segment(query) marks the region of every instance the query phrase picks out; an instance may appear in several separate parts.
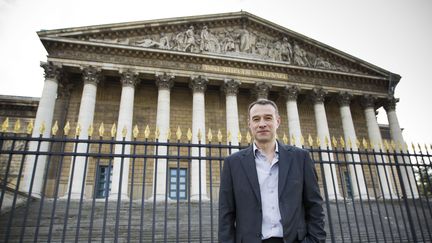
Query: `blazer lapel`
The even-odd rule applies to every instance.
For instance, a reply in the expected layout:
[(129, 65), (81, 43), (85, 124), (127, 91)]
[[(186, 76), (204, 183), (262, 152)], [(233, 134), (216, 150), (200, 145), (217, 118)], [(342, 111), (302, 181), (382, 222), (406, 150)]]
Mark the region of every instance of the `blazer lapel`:
[(253, 146), (250, 146), (245, 152), (242, 157), (241, 162), (241, 164), (246, 174), (250, 184), (251, 184), (253, 191), (258, 201), (261, 202), (261, 198), (260, 193), (258, 178), (255, 161), (255, 158), (253, 152)]
[(285, 187), (289, 170), (292, 164), (294, 159), (291, 152), (291, 147), (283, 145), (282, 144), (278, 142), (279, 148), (279, 163), (278, 161), (279, 167), (278, 190), (278, 195), (280, 196)]

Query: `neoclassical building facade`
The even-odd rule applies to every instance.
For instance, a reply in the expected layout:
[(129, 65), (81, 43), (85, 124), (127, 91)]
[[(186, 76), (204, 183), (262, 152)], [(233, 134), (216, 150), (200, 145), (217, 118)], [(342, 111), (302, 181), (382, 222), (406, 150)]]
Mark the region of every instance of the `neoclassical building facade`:
[[(45, 82), (35, 121), (36, 128), (43, 123), (50, 128), (56, 120), (61, 128), (69, 121), (72, 126), (81, 126), (80, 139), (88, 138), (88, 127), (93, 124), (96, 128), (103, 122), (108, 129), (115, 123), (119, 131), (125, 131), (125, 139), (130, 141), (135, 123), (142, 129), (147, 125), (153, 129), (158, 128), (160, 132), (160, 141), (165, 142), (168, 131), (191, 128), (193, 143), (198, 143), (198, 131), (205, 135), (209, 129), (231, 135), (231, 144), (239, 144), (237, 133), (245, 135), (247, 131), (247, 105), (258, 98), (269, 98), (277, 103), (282, 120), (278, 135), (280, 139), (285, 133), (293, 145), (301, 146), (301, 138), (309, 136), (318, 137), (323, 148), (327, 139), (343, 137), (347, 141), (356, 141), (360, 138), (366, 138), (379, 148), (382, 138), (376, 118), (376, 109), (384, 107), (388, 117), (390, 131), (393, 141), (404, 143), (396, 112), (397, 100), (393, 95), (400, 76), (283, 27), (246, 12), (229, 13), (154, 20), (40, 31), (38, 35), (48, 54), (47, 60), (40, 65), (45, 71)], [(76, 157), (70, 196), (77, 199), (81, 193), (81, 183), (85, 181), (85, 197), (92, 197), (95, 169), (103, 172), (103, 168), (95, 168), (94, 164), (85, 172), (83, 158)], [(130, 163), (127, 159), (122, 173), (123, 183), (119, 186), (120, 170), (118, 158), (113, 161), (111, 196), (116, 197), (121, 190), (122, 197), (127, 198), (130, 184)], [(193, 163), (189, 174), (191, 198), (208, 194), (208, 172), (205, 165), (199, 171)], [(157, 185), (156, 196), (151, 189), (145, 197), (165, 198), (167, 164), (162, 162), (157, 171), (157, 181), (150, 165), (145, 185)], [(360, 175), (357, 179), (352, 179), (354, 197), (363, 194), (370, 183), (367, 176)], [(36, 195), (41, 192), (45, 165), (41, 157), (36, 169), (33, 191)], [(71, 162), (65, 162), (62, 171), (60, 195), (67, 193), (71, 175)], [(329, 183), (345, 179), (332, 174), (331, 170), (335, 165), (327, 165), (323, 168)], [(345, 189), (328, 185), (330, 198), (334, 198)], [(390, 195), (394, 186), (385, 184), (381, 194)], [(33, 171), (34, 163), (26, 163), (25, 175)], [(88, 145), (80, 144), (76, 148), (68, 147), (84, 153)], [(28, 189), (31, 182), (28, 175), (21, 188)], [(383, 167), (374, 172), (379, 176), (386, 171)], [(122, 140), (124, 135), (118, 131), (115, 139)], [(52, 193), (53, 185), (47, 185), (47, 194)], [(166, 148), (159, 148), (158, 154), (167, 153)], [(54, 180), (54, 172), (48, 172), (48, 178)], [(46, 129), (43, 136), (50, 136), (50, 129)], [(115, 153), (120, 153), (121, 147), (115, 146)], [(202, 136), (201, 143), (206, 143), (206, 137)], [(35, 129), (33, 135), (38, 136), (39, 130)], [(357, 144), (352, 142), (353, 149), (357, 149)], [(140, 134), (137, 139), (144, 139), (144, 135)]]

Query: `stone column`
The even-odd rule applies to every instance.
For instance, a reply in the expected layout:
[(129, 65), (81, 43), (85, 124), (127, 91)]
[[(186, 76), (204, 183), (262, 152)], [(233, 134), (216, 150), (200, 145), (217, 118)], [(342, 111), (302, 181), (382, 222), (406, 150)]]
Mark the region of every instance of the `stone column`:
[[(388, 119), (391, 137), (397, 145), (401, 144), (402, 150), (397, 149), (398, 152), (402, 152), (407, 154), (407, 150), (405, 147), (405, 142), (402, 134), (402, 130), (400, 127), (396, 113), (396, 104), (400, 100), (393, 97), (389, 97), (384, 107), (386, 111)], [(416, 184), (416, 182), (412, 167), (400, 166), (402, 177), (403, 183), (408, 197), (413, 198), (418, 198), (419, 196)], [(398, 156), (398, 160), (399, 164), (411, 164), (409, 156)]]
[[(341, 92), (338, 96), (338, 102), (340, 106), (340, 111), (345, 141), (347, 141), (346, 146), (346, 150), (350, 151), (351, 148), (354, 152), (352, 156), (347, 156), (347, 162), (353, 162), (359, 163), (361, 162), (359, 154), (357, 154), (358, 148), (356, 143), (357, 139), (352, 117), (350, 109), (350, 103), (352, 98), (352, 94), (345, 92)], [(351, 177), (352, 186), (352, 190), (354, 198), (358, 198), (360, 195), (363, 199), (367, 197), (367, 189), (363, 172), (361, 165), (354, 165), (350, 164), (349, 169)], [(348, 141), (352, 141), (350, 148)]]
[[(156, 127), (158, 127), (160, 132), (159, 141), (162, 142), (167, 142), (168, 131), (170, 128), (170, 91), (173, 86), (174, 82), (174, 76), (169, 74), (163, 73), (156, 73), (156, 85), (158, 88), (158, 99), (157, 108)], [(154, 174), (156, 179), (153, 183), (156, 187), (156, 200), (158, 201), (165, 200), (166, 195), (167, 167), (167, 159), (157, 159), (157, 172), (154, 166)], [(158, 155), (162, 156), (167, 155), (167, 146), (158, 146)]]
[[(189, 85), (193, 92), (193, 100), (192, 123), (192, 135), (193, 133), (192, 142), (194, 144), (198, 144), (198, 133), (200, 130), (201, 136), (201, 144), (205, 144), (206, 139), (205, 124), (205, 97), (204, 95), (208, 81), (207, 77), (199, 76), (197, 77), (191, 77), (191, 81)], [(201, 199), (207, 200), (206, 173), (206, 160), (192, 160), (191, 177), (191, 200), (199, 200), (200, 196), (200, 186), (201, 188)], [(201, 149), (201, 154), (197, 147), (193, 147), (191, 152), (192, 156), (205, 156), (206, 152), (205, 149)]]
[(260, 99), (268, 99), (268, 95), (270, 90), (272, 86), (271, 84), (264, 82), (256, 82), (255, 85), (254, 89), (252, 91), (253, 94), (257, 100)]
[[(365, 95), (362, 99), (362, 105), (364, 109), (365, 116), (369, 139), (373, 143), (374, 147), (373, 149), (377, 152), (379, 152), (381, 148), (382, 143), (382, 139), (380, 130), (376, 119), (375, 108), (375, 102), (376, 98), (370, 95)], [(391, 169), (387, 166), (378, 165), (378, 177), (380, 177), (376, 179), (380, 181), (380, 186), (382, 191), (383, 197), (388, 199), (392, 196), (393, 192), (392, 179), (390, 170)], [(378, 155), (374, 157), (377, 164), (388, 163), (384, 156)]]
[[(81, 127), (81, 131), (79, 135), (79, 139), (88, 139), (88, 129), (93, 123), (94, 114), (96, 101), (97, 85), (101, 77), (100, 72), (97, 68), (93, 67), (87, 67), (83, 69), (83, 80), (84, 84), (82, 93), (80, 106), (77, 125), (78, 123)], [(82, 183), (85, 183), (86, 176), (85, 172), (86, 170), (85, 165), (86, 157), (82, 156), (75, 157), (75, 165), (72, 164), (74, 160), (72, 157), (71, 166), (70, 177), (72, 181), (71, 194), (71, 199), (79, 199), (81, 195)], [(76, 151), (78, 153), (87, 153), (87, 143), (78, 143)], [(73, 165), (74, 167), (74, 171), (72, 171)]]
[[(45, 130), (41, 136), (46, 138), (50, 137), (55, 105), (58, 89), (58, 84), (61, 74), (61, 68), (56, 66), (50, 62), (48, 63), (40, 63), (45, 72), (45, 80), (41, 98), (40, 99), (36, 115), (32, 137), (40, 137), (40, 128), (43, 124), (45, 126)], [(37, 197), (41, 197), (45, 170), (47, 160), (47, 156), (43, 155), (39, 155), (37, 159), (35, 155), (28, 155), (26, 158), (24, 172), (24, 180), (20, 190), (30, 193), (31, 189), (31, 195)], [(40, 144), (39, 151), (47, 152), (50, 146), (46, 141)], [(36, 151), (38, 146), (38, 141), (31, 141), (29, 144), (29, 151)]]
[[(312, 98), (314, 102), (314, 108), (317, 131), (317, 134), (320, 140), (320, 147), (325, 150), (328, 146), (331, 150), (331, 146), (330, 142), (326, 145), (325, 141), (327, 140), (330, 141), (330, 135), (328, 125), (324, 103), (325, 97), (327, 92), (320, 88), (314, 88), (312, 91)], [(339, 199), (341, 197), (339, 193), (339, 186), (337, 178), (337, 171), (334, 164), (324, 164), (325, 182), (327, 187), (329, 198), (331, 200), (336, 198), (336, 195)], [(322, 152), (322, 157), (323, 161), (334, 161), (332, 153)]]
[[(138, 75), (129, 70), (121, 73), (121, 78), (122, 88), (118, 121), (116, 140), (121, 142), (123, 138), (122, 132), (125, 127), (127, 131), (125, 138), (126, 141), (131, 141), (134, 100), (135, 87), (138, 81)], [(114, 159), (113, 170), (112, 187), (110, 197), (115, 200), (118, 198), (118, 194), (121, 193), (121, 199), (127, 199), (128, 197), (129, 164), (130, 159), (128, 158), (121, 159), (119, 156)], [(115, 147), (115, 154), (120, 155), (122, 154), (123, 146), (124, 145), (118, 144)], [(130, 154), (130, 145), (126, 145), (124, 148), (124, 154)], [(119, 185), (121, 176), (121, 185)]]
[[(286, 99), (287, 115), (288, 119), (289, 135), (289, 139), (291, 140), (291, 144), (292, 144), (298, 147), (301, 147), (301, 136), (302, 136), (299, 116), (297, 104), (297, 100), (299, 91), (299, 88), (296, 86), (286, 86), (283, 92), (283, 96), (284, 95)], [(292, 138), (295, 138), (293, 142)]]
[[(224, 84), (222, 88), (226, 95), (226, 123), (227, 133), (230, 132), (232, 136), (231, 145), (239, 145), (238, 137), (237, 137), (240, 130), (239, 127), (238, 111), (237, 98), (238, 90), (241, 83), (240, 81), (231, 79), (225, 79)], [(239, 150), (237, 149), (231, 149), (231, 154)]]

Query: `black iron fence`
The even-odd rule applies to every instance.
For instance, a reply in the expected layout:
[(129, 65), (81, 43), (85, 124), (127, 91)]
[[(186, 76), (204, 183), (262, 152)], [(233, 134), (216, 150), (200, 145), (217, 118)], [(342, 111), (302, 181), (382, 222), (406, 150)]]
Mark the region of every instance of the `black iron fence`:
[[(100, 137), (83, 139), (59, 135), (48, 138), (35, 138), (28, 134), (10, 133), (6, 132), (0, 133), (0, 173), (1, 184), (0, 207), (0, 242), (217, 242), (218, 198), (220, 175), (224, 158), (229, 154), (250, 145), (248, 144), (232, 145), (223, 143), (220, 134), (215, 142), (209, 133), (205, 143), (192, 143), (190, 132), (186, 142), (180, 139), (182, 135), (178, 132), (176, 141), (151, 139), (147, 130), (142, 137), (136, 131), (130, 140)], [(304, 148), (309, 150), (314, 159), (326, 211), (326, 230), (330, 242), (432, 242), (432, 218), (432, 173), (431, 156), (427, 147), (410, 148), (392, 143), (378, 148), (365, 141), (346, 146), (342, 140), (329, 142), (325, 148), (315, 146), (317, 142), (310, 139)]]

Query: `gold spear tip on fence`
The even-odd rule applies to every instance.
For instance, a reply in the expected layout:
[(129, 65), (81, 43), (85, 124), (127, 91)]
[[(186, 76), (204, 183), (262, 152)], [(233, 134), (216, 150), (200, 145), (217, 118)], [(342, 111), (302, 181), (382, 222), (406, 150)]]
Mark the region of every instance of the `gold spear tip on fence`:
[(348, 141), (348, 146), (351, 150), (353, 148), (353, 144), (351, 139), (349, 136)]
[(361, 143), (357, 137), (356, 140), (357, 141), (355, 141), (358, 148), (361, 146)]
[(340, 143), (342, 148), (346, 147), (345, 146), (345, 142), (342, 136), (341, 135), (339, 139), (339, 143)]
[(301, 145), (304, 146), (305, 144), (305, 140), (303, 136), (304, 135), (301, 135), (300, 140)]
[(370, 142), (370, 145), (371, 149), (374, 149), (375, 146), (372, 140), (368, 141)]
[(75, 135), (76, 137), (80, 135), (81, 129), (81, 125), (78, 123), (75, 130)]
[(286, 134), (284, 132), (283, 139), (284, 144), (288, 144), (288, 142), (289, 142)]
[(21, 123), (19, 118), (18, 121), (17, 119), (14, 125), (14, 133), (16, 133), (16, 134), (20, 132), (21, 127)]
[(218, 142), (221, 143), (223, 138), (223, 136), (220, 129), (218, 129), (217, 138), (218, 138)]
[(171, 134), (172, 136), (170, 128), (168, 128), (166, 136), (167, 138), (165, 139), (170, 140), (171, 138)]
[(317, 135), (316, 139), (316, 143), (318, 147), (321, 147), (321, 141), (319, 137)]
[(144, 135), (145, 139), (148, 139), (150, 134), (150, 130), (149, 125), (146, 125), (145, 132), (144, 130)]
[(81, 125), (78, 123), (75, 130), (75, 136), (79, 136), (81, 131)]
[(102, 121), (99, 127), (99, 131), (98, 129), (99, 133), (99, 136), (102, 137), (104, 136), (104, 130), (105, 132), (104, 124)]
[(335, 146), (335, 149), (338, 145), (337, 138), (336, 140), (335, 136), (332, 136), (332, 144), (334, 148)]
[(393, 141), (392, 139), (390, 144), (392, 149), (395, 150), (396, 149), (396, 145), (394, 139)]
[(296, 144), (296, 138), (294, 134), (292, 134), (291, 139), (291, 144), (294, 145)]
[(428, 148), (426, 143), (425, 142), (424, 147), (425, 151), (428, 152)]
[(88, 136), (91, 137), (93, 136), (94, 129), (93, 124), (90, 124), (89, 128), (88, 129)]
[(64, 134), (66, 137), (69, 133), (70, 129), (70, 123), (71, 122), (67, 121), (63, 129)]
[(249, 130), (246, 135), (246, 140), (249, 145), (251, 142), (252, 137), (251, 136), (249, 132)]
[(366, 139), (364, 138), (363, 137), (362, 141), (364, 149), (368, 149), (368, 143)]
[(122, 130), (122, 138), (125, 138), (127, 134), (128, 130), (127, 132), (127, 126), (125, 125)]
[(390, 146), (387, 140), (385, 138), (384, 142), (384, 146), (386, 150), (390, 150)]
[(190, 128), (188, 128), (187, 135), (188, 142), (189, 141), (193, 140), (192, 139), (192, 133)]
[(51, 130), (53, 136), (57, 135), (58, 129), (59, 131), (58, 125), (58, 121), (56, 120)]
[(211, 142), (213, 137), (212, 132), (210, 127), (207, 134), (207, 138), (208, 142)]
[(179, 125), (176, 132), (177, 141), (178, 140), (180, 140), (182, 135), (182, 132)]
[(229, 142), (227, 143), (232, 142), (232, 136), (230, 131), (228, 131), (227, 136), (227, 142)]
[(242, 135), (240, 131), (239, 131), (237, 135), (238, 143), (241, 143), (242, 139)]
[(201, 129), (198, 129), (197, 136), (198, 141), (201, 141), (202, 139), (202, 133)]
[(7, 117), (2, 124), (1, 128), (1, 132), (7, 132), (7, 130), (9, 126), (9, 118)]
[(138, 137), (139, 133), (139, 129), (137, 124), (135, 124), (133, 131), (133, 138), (136, 139)]
[(40, 127), (40, 130), (39, 131), (41, 135), (45, 132), (46, 128), (46, 126), (45, 121), (42, 121), (42, 123)]
[(310, 147), (314, 146), (313, 145), (313, 141), (314, 142), (312, 137), (310, 133), (308, 136), (308, 142)]
[(328, 136), (327, 138), (327, 134), (324, 139), (324, 140), (326, 147), (329, 147), (330, 142)]
[(113, 123), (112, 127), (111, 128), (111, 137), (114, 138), (115, 137), (117, 128), (116, 127), (116, 123)]
[(34, 127), (34, 121), (35, 120), (31, 119), (27, 126), (26, 131), (29, 136), (32, 132)]
[(154, 132), (155, 140), (158, 139), (159, 139), (160, 133), (159, 127), (157, 126), (156, 125), (155, 134)]

